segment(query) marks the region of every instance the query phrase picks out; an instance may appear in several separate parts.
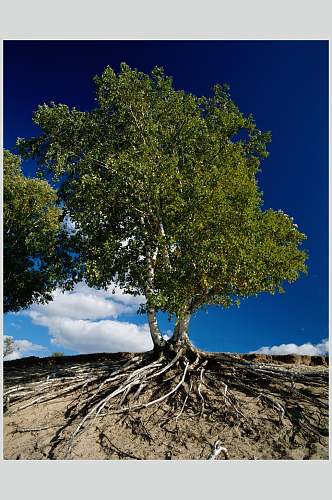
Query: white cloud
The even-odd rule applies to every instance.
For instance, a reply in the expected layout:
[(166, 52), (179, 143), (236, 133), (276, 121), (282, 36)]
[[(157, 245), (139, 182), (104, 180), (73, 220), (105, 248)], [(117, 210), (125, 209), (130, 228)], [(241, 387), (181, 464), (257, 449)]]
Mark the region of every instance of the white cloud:
[(22, 358), (23, 356), (32, 355), (41, 351), (47, 351), (48, 349), (38, 344), (34, 344), (28, 340), (23, 339), (15, 340), (9, 336), (5, 336), (2, 338), (10, 337), (13, 341), (13, 350), (11, 353), (4, 357), (4, 361), (7, 361)]
[(78, 319), (88, 319), (95, 320), (109, 317), (116, 318), (122, 314), (132, 314), (136, 313), (139, 306), (145, 299), (141, 296), (134, 296), (122, 293), (117, 287), (114, 294), (109, 290), (97, 290), (90, 288), (84, 283), (80, 283), (70, 292), (63, 292), (57, 289), (53, 294), (53, 301), (43, 305), (37, 304), (32, 305), (28, 313), (30, 316), (30, 311), (40, 313), (49, 316), (63, 316), (67, 318)]
[(77, 284), (73, 291), (63, 293), (59, 290), (54, 292), (52, 302), (43, 305), (35, 304), (28, 310), (21, 313), (29, 316), (34, 324), (48, 328), (52, 343), (80, 353), (105, 352), (142, 352), (152, 349), (152, 342), (147, 324), (139, 325), (125, 321), (116, 320), (120, 315), (136, 313), (140, 304), (145, 301), (145, 297), (125, 294), (116, 286), (114, 295), (111, 290), (97, 290), (90, 288), (84, 283)]
[(33, 322), (38, 325), (47, 327), (52, 338), (51, 341), (53, 344), (60, 345), (74, 351), (82, 353), (105, 352), (142, 352), (152, 349), (152, 342), (147, 324), (139, 325), (123, 321), (107, 320), (94, 321), (79, 319), (75, 319), (64, 317), (43, 315), (35, 312), (31, 312), (30, 316)]
[(313, 344), (309, 342), (299, 345), (293, 343), (277, 345), (270, 347), (265, 346), (251, 352), (253, 353), (257, 353), (275, 355), (295, 354), (304, 355), (309, 355), (313, 356), (318, 355), (324, 355), (328, 354), (329, 350), (329, 344), (328, 339), (323, 339), (319, 344)]
[(164, 340), (168, 341), (172, 336), (173, 332), (169, 329), (163, 334), (162, 335)]
[(17, 322), (12, 322), (11, 321), (10, 326), (16, 329), (21, 329), (22, 325)]

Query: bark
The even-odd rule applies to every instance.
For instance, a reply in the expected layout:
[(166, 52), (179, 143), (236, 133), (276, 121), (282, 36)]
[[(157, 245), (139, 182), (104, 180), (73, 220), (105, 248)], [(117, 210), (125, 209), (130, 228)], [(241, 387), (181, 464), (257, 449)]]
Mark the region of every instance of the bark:
[(168, 250), (167, 246), (165, 230), (164, 231), (163, 223), (161, 222), (159, 222), (159, 227), (160, 235), (161, 235), (163, 239), (162, 248), (162, 252), (165, 264), (166, 264), (168, 270), (172, 269), (171, 268), (171, 264)]
[[(156, 260), (157, 260), (159, 250), (158, 246), (153, 250), (147, 246), (146, 250), (147, 278), (145, 288), (145, 295), (148, 302), (147, 312), (149, 327), (155, 351), (160, 351), (164, 347), (165, 343), (160, 331), (157, 320), (155, 308), (149, 302), (153, 298), (154, 290), (154, 281)], [(164, 243), (163, 250), (166, 254), (166, 261), (170, 266), (169, 257), (167, 251), (166, 240)], [(165, 239), (165, 232), (162, 223), (160, 223), (160, 233)], [(143, 227), (146, 232), (145, 219), (142, 214), (140, 218)]]
[(170, 340), (171, 343), (177, 345), (185, 344), (189, 344), (188, 330), (190, 318), (192, 316), (187, 312), (180, 316), (179, 316), (177, 320), (172, 338)]
[[(154, 345), (154, 350), (160, 350), (164, 344), (164, 341), (161, 334), (157, 321), (155, 309), (152, 305), (148, 305), (147, 312), (148, 319), (151, 337)], [(147, 281), (145, 289), (145, 294), (148, 301), (153, 296), (154, 278), (154, 270), (158, 253), (158, 246), (152, 254), (150, 250), (147, 253)]]
[(150, 332), (154, 347), (154, 350), (160, 350), (164, 344), (164, 340), (159, 329), (156, 316), (155, 310), (153, 307), (149, 307), (147, 311), (148, 320), (149, 324)]

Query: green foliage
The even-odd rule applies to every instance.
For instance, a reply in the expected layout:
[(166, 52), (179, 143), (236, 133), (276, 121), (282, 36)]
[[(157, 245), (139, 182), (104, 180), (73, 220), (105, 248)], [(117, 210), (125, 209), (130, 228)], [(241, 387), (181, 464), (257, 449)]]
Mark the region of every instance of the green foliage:
[(64, 355), (64, 353), (62, 352), (52, 352), (51, 357), (63, 357)]
[(305, 237), (287, 214), (271, 210), (262, 211), (262, 195), (258, 188), (257, 177), (262, 159), (267, 157), (266, 147), (271, 135), (258, 130), (252, 116), (244, 116), (231, 99), (227, 87), (216, 85), (210, 97), (199, 97), (173, 88), (172, 79), (166, 76), (161, 68), (155, 68), (149, 76), (122, 64), (118, 75), (108, 66), (100, 77), (95, 77), (97, 107), (90, 112), (81, 112), (61, 104), (41, 105), (34, 114), (34, 121), (42, 130), (41, 136), (17, 142), (23, 157), (37, 159), (42, 171), (51, 174), (60, 187), (59, 192), (66, 213), (76, 224), (75, 242), (84, 276), (90, 286), (105, 287), (116, 281), (127, 293), (146, 294), (149, 306), (180, 316), (184, 310), (193, 311), (206, 304), (219, 304), (226, 307), (254, 293), (282, 291), (282, 283), (295, 281), (305, 270), (306, 253), (298, 247)]
[(34, 302), (44, 302), (51, 299), (51, 293), (56, 286), (65, 280), (66, 266), (72, 259), (65, 253), (64, 236), (61, 230), (61, 210), (56, 206), (57, 198), (56, 191), (44, 180), (26, 178), (21, 171), (19, 157), (5, 150), (4, 155), (4, 178), (3, 182), (4, 196), (3, 224), (4, 228), (4, 312), (15, 311), (27, 307)]

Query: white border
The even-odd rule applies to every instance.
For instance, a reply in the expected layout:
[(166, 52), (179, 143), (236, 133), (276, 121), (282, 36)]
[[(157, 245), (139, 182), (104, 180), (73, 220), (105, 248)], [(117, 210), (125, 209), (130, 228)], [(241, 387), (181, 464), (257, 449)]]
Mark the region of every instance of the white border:
[[(328, 1), (318, 0), (314, 2), (294, 0), (264, 1), (253, 0), (228, 2), (207, 0), (203, 2), (181, 0), (97, 1), (92, 2), (60, 0), (53, 2), (34, 0), (19, 2), (12, 0), (3, 4), (0, 24), (2, 39), (69, 40), (281, 40), (331, 40), (332, 16)], [(173, 498), (207, 499), (219, 497), (255, 499), (293, 498), (312, 499), (328, 494), (330, 463), (326, 461), (310, 462), (267, 461), (253, 462), (248, 461), (212, 462), (111, 462), (88, 461), (76, 462), (2, 461), (1, 465), (1, 491), (16, 500), (22, 496), (27, 500), (70, 498), (85, 499), (97, 498), (103, 495), (124, 499)], [(328, 213), (332, 215), (331, 202)], [(331, 174), (328, 185), (332, 186)], [(330, 49), (330, 73), (331, 69), (331, 53)]]

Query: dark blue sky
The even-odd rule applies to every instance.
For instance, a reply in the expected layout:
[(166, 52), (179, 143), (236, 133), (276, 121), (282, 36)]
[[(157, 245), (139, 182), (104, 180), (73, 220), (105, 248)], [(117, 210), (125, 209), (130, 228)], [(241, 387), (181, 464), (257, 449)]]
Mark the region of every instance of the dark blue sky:
[[(328, 41), (82, 41), (5, 41), (4, 46), (4, 146), (10, 149), (14, 147), (17, 137), (27, 137), (37, 133), (30, 118), (38, 104), (52, 100), (87, 110), (94, 106), (94, 92), (93, 75), (99, 74), (107, 64), (118, 70), (121, 61), (148, 73), (155, 65), (164, 67), (166, 74), (173, 76), (175, 87), (198, 95), (209, 94), (214, 83), (229, 83), (232, 97), (244, 113), (252, 113), (259, 128), (272, 131), (272, 142), (269, 146), (270, 157), (263, 162), (259, 182), (264, 194), (265, 208), (281, 209), (293, 217), (301, 230), (309, 236), (303, 245), (309, 252), (309, 274), (287, 288), (284, 295), (264, 295), (244, 301), (239, 308), (225, 310), (210, 306), (208, 313), (200, 312), (193, 318), (190, 326), (191, 337), (197, 345), (208, 350), (249, 351), (262, 346), (293, 342), (299, 344), (309, 341), (315, 343), (328, 336)], [(45, 336), (46, 328), (35, 328), (35, 340), (46, 345)], [(16, 335), (10, 328), (12, 315), (7, 315), (7, 334)], [(26, 324), (25, 338), (33, 339), (32, 329)], [(30, 162), (24, 169), (26, 174), (33, 173), (33, 166)], [(165, 331), (168, 325), (162, 320)]]

